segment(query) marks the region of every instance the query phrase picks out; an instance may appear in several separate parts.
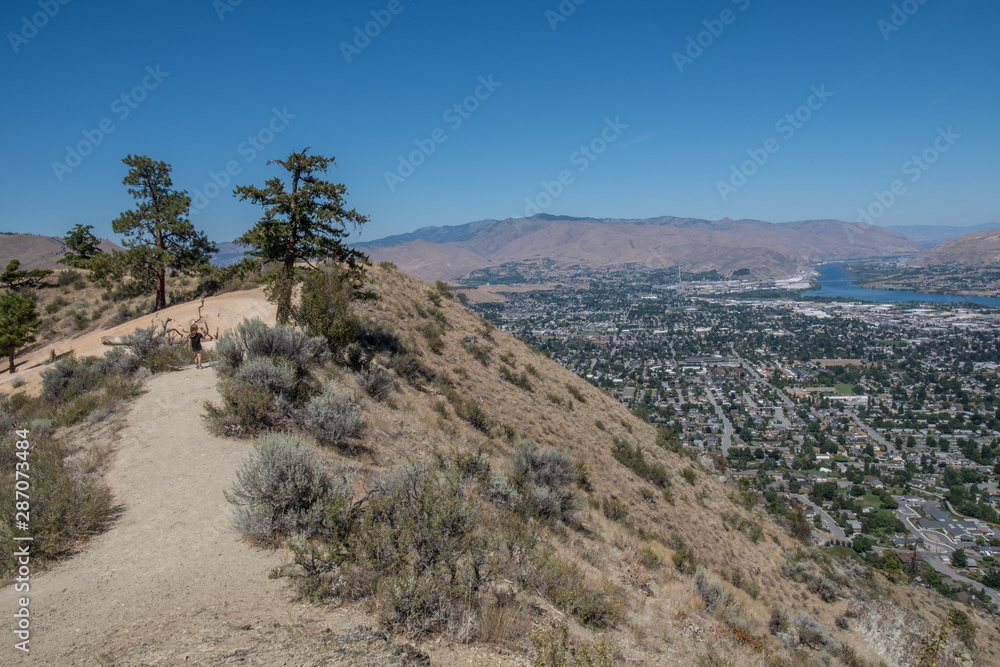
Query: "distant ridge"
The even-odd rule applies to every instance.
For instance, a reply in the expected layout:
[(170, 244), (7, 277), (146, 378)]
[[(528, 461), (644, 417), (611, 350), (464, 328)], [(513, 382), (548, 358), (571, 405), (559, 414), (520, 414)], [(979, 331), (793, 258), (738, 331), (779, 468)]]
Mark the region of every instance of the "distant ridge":
[[(18, 259), (22, 270), (45, 269), (52, 270), (69, 268), (57, 261), (63, 258), (67, 250), (62, 238), (35, 234), (9, 233), (0, 234), (0, 271), (11, 259)], [(124, 250), (123, 248), (106, 239), (101, 239), (99, 246), (104, 252)]]
[(1000, 228), (993, 228), (974, 232), (950, 239), (939, 245), (923, 252), (911, 261), (911, 265), (924, 267), (949, 265), (978, 268), (1000, 268)]
[(1000, 222), (968, 226), (926, 225), (899, 225), (891, 226), (887, 228), (896, 231), (926, 247), (934, 247), (948, 240), (974, 232), (995, 229), (1000, 229)]
[(727, 218), (717, 221), (666, 216), (644, 219), (594, 218), (541, 214), (529, 218), (487, 219), (454, 226), (432, 226), (401, 234), (354, 244), (376, 260), (392, 261), (403, 270), (427, 280), (460, 278), (475, 270), (510, 263), (546, 261), (557, 266), (598, 268), (633, 264), (651, 268), (667, 268), (682, 265), (685, 271), (698, 272), (715, 270), (725, 276), (745, 268), (757, 278), (784, 276), (807, 269), (821, 261), (915, 254), (923, 247), (895, 231), (877, 226), (834, 220), (811, 220), (776, 223), (750, 219), (734, 220)]

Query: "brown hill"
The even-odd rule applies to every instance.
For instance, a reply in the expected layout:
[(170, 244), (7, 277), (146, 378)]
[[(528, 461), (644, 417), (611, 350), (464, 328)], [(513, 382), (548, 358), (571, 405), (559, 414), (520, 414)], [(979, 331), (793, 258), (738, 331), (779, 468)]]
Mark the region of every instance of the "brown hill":
[(947, 265), (954, 265), (977, 268), (995, 268), (1000, 267), (1000, 230), (994, 229), (975, 232), (951, 239), (938, 246), (925, 251), (916, 256), (910, 263), (915, 266), (924, 267)]
[[(479, 453), (497, 471), (521, 437), (566, 452), (588, 478), (573, 490), (579, 509), (579, 525), (543, 524), (537, 532), (538, 548), (552, 555), (522, 571), (487, 609), (454, 621), (462, 632), (415, 639), (434, 664), (525, 664), (533, 649), (527, 636), (535, 629), (568, 622), (571, 642), (605, 642), (617, 664), (707, 665), (916, 664), (922, 638), (944, 618), (951, 603), (924, 588), (894, 584), (873, 570), (795, 540), (709, 459), (658, 444), (657, 432), (613, 398), (416, 279), (385, 266), (372, 269), (372, 283), (381, 298), (358, 309), (391, 333), (436, 377), (413, 380), (400, 377), (388, 401), (368, 399), (357, 377), (343, 368), (326, 369), (327, 381), (357, 401), (366, 427), (351, 447), (316, 449), (326, 465), (351, 471), (362, 494), (373, 477), (409, 457), (440, 461)], [(40, 596), (31, 613), (45, 631), (37, 646), (42, 664), (184, 664), (226, 664), (234, 659), (247, 664), (366, 664), (361, 656), (345, 657), (345, 645), (359, 649), (360, 625), (374, 625), (379, 605), (343, 599), (338, 609), (303, 605), (264, 573), (290, 556), (286, 551), (255, 553), (221, 519), (220, 491), (233, 479), (247, 443), (207, 437), (201, 418), (202, 401), (213, 399), (206, 372), (187, 368), (174, 381), (155, 376), (123, 431), (108, 481), (124, 505), (122, 519), (67, 563), (31, 579)], [(204, 307), (214, 327), (228, 328), (248, 314), (270, 317), (274, 310), (255, 290), (208, 298)], [(995, 624), (972, 612), (981, 656), (997, 657), (1000, 641)], [(608, 624), (582, 623), (604, 605), (618, 608)], [(170, 308), (161, 315), (183, 321), (192, 317), (193, 303)], [(112, 579), (121, 588), (111, 601), (94, 582)], [(486, 416), (475, 428), (462, 407), (472, 403)], [(94, 340), (73, 342), (79, 354), (91, 350)], [(14, 591), (8, 586), (0, 600), (10, 608)], [(89, 628), (85, 633), (58, 633), (58, 627)], [(398, 367), (382, 352), (374, 364)], [(144, 318), (117, 329), (116, 334), (147, 322)], [(142, 484), (143, 475), (158, 475), (156, 483)], [(184, 446), (172, 447), (171, 438), (182, 437)]]
[(541, 215), (530, 218), (484, 221), (456, 227), (425, 228), (412, 233), (357, 245), (374, 259), (394, 261), (404, 271), (428, 280), (463, 278), (475, 264), (479, 268), (503, 264), (544, 260), (560, 266), (582, 266), (595, 269), (608, 266), (636, 264), (652, 268), (670, 268), (680, 265), (684, 271), (697, 272), (715, 270), (724, 275), (746, 267), (754, 277), (781, 277), (809, 267), (818, 262), (919, 252), (920, 246), (897, 233), (881, 227), (830, 220), (793, 222), (777, 224), (753, 220), (722, 220), (715, 222), (694, 219), (669, 217), (639, 220), (572, 218)]
[[(62, 259), (67, 250), (62, 238), (29, 234), (0, 234), (0, 270), (12, 259), (19, 259), (21, 270), (44, 269), (52, 270), (66, 268), (64, 264), (59, 264), (58, 260)], [(107, 240), (101, 240), (100, 247), (103, 251), (122, 250), (121, 247)]]

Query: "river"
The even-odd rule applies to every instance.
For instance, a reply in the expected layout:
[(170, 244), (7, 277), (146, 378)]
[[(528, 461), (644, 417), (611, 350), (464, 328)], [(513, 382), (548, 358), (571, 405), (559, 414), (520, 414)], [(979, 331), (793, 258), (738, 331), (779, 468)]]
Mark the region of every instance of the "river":
[(920, 292), (874, 289), (862, 287), (854, 282), (850, 273), (846, 271), (843, 264), (829, 263), (818, 266), (820, 275), (816, 280), (820, 285), (820, 289), (801, 293), (803, 297), (840, 297), (862, 301), (901, 303), (907, 302), (942, 303), (955, 303), (968, 302), (1000, 308), (1000, 298), (926, 293)]

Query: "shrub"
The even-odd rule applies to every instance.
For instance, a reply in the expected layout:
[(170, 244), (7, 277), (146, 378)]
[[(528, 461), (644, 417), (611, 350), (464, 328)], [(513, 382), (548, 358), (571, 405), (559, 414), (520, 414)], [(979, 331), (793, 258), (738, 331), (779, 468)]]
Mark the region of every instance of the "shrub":
[(337, 393), (330, 384), (326, 384), (321, 392), (307, 403), (303, 411), (304, 419), (302, 425), (305, 431), (324, 444), (342, 444), (346, 439), (359, 437), (363, 428), (363, 420), (350, 397), (345, 393)]
[(233, 375), (241, 364), (250, 359), (261, 357), (268, 357), (275, 361), (284, 360), (290, 363), (297, 373), (303, 374), (309, 367), (328, 359), (329, 355), (324, 338), (311, 336), (308, 331), (294, 329), (285, 325), (269, 327), (258, 318), (243, 320), (236, 328), (235, 332), (225, 332), (216, 346), (217, 361), (216, 368), (221, 375)]
[(801, 612), (794, 617), (794, 624), (798, 634), (799, 642), (804, 645), (815, 648), (822, 646), (830, 639), (826, 628), (807, 613)]
[(633, 447), (623, 440), (617, 438), (613, 452), (614, 458), (644, 479), (663, 489), (670, 488), (671, 482), (669, 473), (661, 463), (647, 461), (640, 447)]
[(370, 367), (355, 373), (355, 377), (360, 387), (371, 397), (377, 401), (384, 402), (396, 388), (396, 384), (393, 378), (390, 374), (378, 367)]
[(263, 430), (280, 426), (290, 415), (298, 393), (304, 391), (296, 382), (295, 371), (286, 364), (278, 364), (267, 358), (253, 358), (241, 364), (232, 377), (220, 383), (219, 392), (222, 398), (222, 407), (206, 404), (206, 418), (210, 430), (216, 434), (248, 437)]
[(784, 608), (776, 607), (772, 607), (770, 614), (769, 629), (772, 634), (782, 633), (787, 634), (791, 628), (791, 621), (787, 612)]
[(82, 275), (77, 271), (73, 269), (69, 269), (57, 273), (57, 285), (60, 287), (68, 286), (78, 281), (82, 281)]
[(511, 481), (523, 497), (526, 510), (544, 517), (550, 517), (560, 520), (572, 520), (576, 507), (576, 497), (571, 488), (578, 478), (578, 472), (570, 457), (561, 451), (548, 447), (540, 449), (530, 440), (524, 439), (512, 449), (508, 461), (508, 470)]
[(677, 569), (681, 572), (687, 574), (694, 573), (698, 567), (698, 560), (694, 551), (689, 545), (684, 544), (676, 550), (672, 557), (672, 561)]
[[(37, 565), (65, 554), (83, 539), (104, 529), (113, 518), (115, 510), (111, 491), (99, 478), (89, 475), (82, 458), (70, 458), (71, 453), (57, 439), (34, 439), (30, 452), (31, 478), (31, 525), (34, 538), (31, 544), (32, 562)], [(0, 495), (0, 564), (0, 571), (4, 572), (15, 563), (14, 546), (20, 544), (14, 541), (16, 503), (15, 494), (11, 492)], [(0, 487), (11, 490), (14, 486), (14, 467), (12, 463), (0, 470)], [(0, 442), (0, 459), (13, 458), (14, 440)]]
[(98, 360), (95, 366), (95, 371), (102, 376), (117, 374), (129, 377), (133, 376), (139, 369), (142, 361), (134, 354), (129, 353), (124, 347), (116, 346), (106, 352), (102, 358)]
[(94, 360), (90, 359), (79, 361), (72, 357), (64, 357), (42, 373), (42, 395), (45, 400), (57, 403), (64, 403), (88, 391), (96, 385), (100, 378), (95, 368)]
[(586, 398), (582, 392), (572, 383), (566, 383), (565, 385), (571, 396), (581, 403), (586, 403)]
[(155, 326), (151, 326), (146, 328), (138, 328), (129, 334), (122, 337), (123, 344), (130, 349), (140, 361), (145, 361), (150, 354), (157, 350), (164, 344), (162, 337), (158, 334)]
[(601, 509), (605, 517), (613, 521), (624, 522), (628, 520), (628, 510), (625, 504), (619, 500), (613, 497), (604, 497), (601, 502)]
[(349, 343), (358, 341), (362, 333), (362, 324), (351, 308), (352, 302), (361, 296), (360, 287), (357, 277), (347, 271), (327, 270), (309, 271), (302, 283), (301, 299), (295, 314), (296, 322), (324, 339), (330, 351), (338, 353)]
[(525, 372), (517, 373), (513, 371), (505, 365), (501, 365), (499, 371), (502, 379), (526, 391), (532, 391), (533, 388), (528, 376)]
[(725, 588), (719, 579), (710, 573), (705, 568), (699, 566), (696, 570), (694, 580), (696, 590), (707, 606), (707, 611), (717, 607), (721, 609), (729, 605), (730, 599), (729, 593)]
[(491, 359), (491, 354), (489, 348), (478, 344), (478, 342), (474, 336), (467, 336), (463, 342), (463, 346), (466, 351), (484, 366), (489, 366)]
[(575, 616), (585, 626), (596, 629), (612, 627), (624, 618), (624, 599), (619, 591), (610, 586), (605, 586), (603, 590), (595, 590), (587, 587), (584, 574), (578, 566), (559, 557), (550, 547), (530, 554), (525, 569), (520, 578), (521, 586), (540, 592), (556, 606)]
[(282, 434), (271, 434), (254, 443), (254, 451), (236, 473), (236, 481), (231, 490), (224, 492), (226, 500), (235, 506), (234, 523), (239, 532), (252, 541), (260, 543), (272, 543), (277, 536), (286, 536), (305, 527), (309, 520), (309, 512), (330, 488), (330, 481), (308, 445), (293, 436)]
[(435, 380), (435, 375), (434, 371), (426, 367), (415, 355), (408, 353), (398, 353), (390, 356), (387, 365), (389, 369), (396, 373), (397, 376), (411, 384), (415, 384), (422, 380), (429, 382)]
[(317, 511), (316, 542), (293, 548), (298, 571), (292, 574), (301, 594), (315, 598), (346, 598), (379, 594), (379, 617), (384, 627), (414, 635), (445, 628), (478, 602), (482, 589), (489, 588), (503, 569), (504, 560), (486, 561), (503, 546), (492, 539), (491, 530), (482, 523), (478, 504), (463, 492), (459, 475), (439, 475), (424, 461), (404, 461), (391, 472), (375, 479), (367, 496), (356, 504), (344, 490), (328, 493), (322, 507)]
[(455, 406), (456, 414), (472, 426), (485, 434), (489, 435), (492, 429), (492, 421), (479, 404), (473, 400), (469, 400), (459, 401)]
[(689, 467), (681, 471), (681, 477), (690, 484), (694, 486), (696, 479), (696, 474), (693, 468)]
[(443, 340), (442, 338), (444, 331), (443, 327), (435, 322), (426, 322), (418, 327), (418, 331), (422, 334), (427, 342), (429, 349), (435, 354), (440, 354), (443, 350)]

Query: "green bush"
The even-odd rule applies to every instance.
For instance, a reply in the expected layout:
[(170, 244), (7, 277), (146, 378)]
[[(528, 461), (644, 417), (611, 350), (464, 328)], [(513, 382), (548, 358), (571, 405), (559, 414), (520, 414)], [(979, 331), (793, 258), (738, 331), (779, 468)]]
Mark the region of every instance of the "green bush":
[(457, 415), (468, 423), (473, 427), (487, 435), (492, 431), (493, 422), (479, 404), (470, 398), (469, 400), (460, 400), (454, 406)]
[(325, 340), (329, 349), (337, 355), (349, 343), (358, 341), (362, 333), (362, 322), (353, 311), (351, 303), (360, 296), (360, 286), (356, 276), (346, 271), (323, 270), (308, 272), (302, 283), (301, 297), (295, 316), (297, 322)]
[(612, 453), (614, 458), (644, 479), (661, 488), (670, 488), (671, 484), (670, 475), (666, 468), (661, 464), (647, 461), (640, 447), (632, 447), (625, 441), (621, 439), (616, 439), (615, 448)]
[(352, 400), (346, 393), (339, 393), (326, 383), (320, 393), (308, 402), (303, 411), (302, 428), (320, 442), (326, 444), (341, 444), (350, 438), (360, 437), (363, 427), (363, 421)]
[(94, 388), (98, 383), (101, 377), (96, 365), (96, 359), (88, 358), (79, 361), (73, 357), (64, 357), (42, 373), (42, 397), (47, 401), (59, 404), (67, 402)]
[(163, 338), (158, 334), (156, 326), (152, 326), (145, 328), (138, 328), (129, 334), (122, 337), (122, 342), (141, 361), (145, 361), (149, 355), (164, 345)]
[(729, 605), (730, 599), (729, 593), (725, 588), (720, 580), (705, 569), (699, 566), (696, 570), (694, 580), (696, 591), (706, 604), (708, 610), (715, 608), (722, 609)]
[(258, 318), (244, 320), (236, 327), (235, 332), (227, 332), (222, 335), (215, 349), (217, 357), (216, 368), (219, 373), (225, 376), (234, 374), (241, 364), (250, 359), (267, 357), (275, 361), (287, 361), (299, 375), (306, 373), (308, 369), (327, 360), (329, 355), (324, 338), (310, 335), (308, 331), (297, 330), (285, 325), (269, 327)]
[[(82, 467), (82, 459), (69, 457), (71, 453), (59, 441), (48, 438), (34, 438), (28, 458), (31, 468), (31, 528), (34, 539), (31, 543), (32, 562), (35, 566), (67, 554), (84, 538), (103, 530), (114, 516), (115, 509), (111, 492), (101, 479)], [(12, 490), (0, 497), (0, 571), (5, 572), (14, 565), (13, 549), (21, 543), (13, 541), (16, 509), (13, 487), (15, 482), (14, 467), (12, 463), (0, 469), (0, 488)], [(0, 439), (0, 460), (14, 460), (14, 440)], [(37, 436), (40, 432), (33, 427), (31, 436)]]
[(210, 431), (219, 435), (249, 437), (264, 430), (283, 426), (292, 414), (297, 395), (304, 390), (296, 382), (295, 371), (287, 365), (276, 363), (269, 358), (256, 357), (249, 360), (240, 365), (231, 377), (220, 382), (219, 391), (222, 401), (221, 407), (206, 402), (206, 419)]
[(282, 434), (271, 434), (255, 442), (253, 452), (236, 472), (236, 481), (231, 490), (224, 492), (226, 500), (234, 506), (234, 523), (239, 532), (251, 541), (259, 543), (273, 543), (276, 538), (290, 535), (307, 527), (311, 519), (310, 512), (330, 488), (330, 481), (308, 445), (293, 436)]
[(587, 586), (584, 574), (577, 565), (561, 558), (550, 548), (536, 550), (529, 555), (527, 566), (519, 581), (526, 589), (535, 590), (542, 594), (556, 606), (573, 615), (585, 626), (596, 629), (602, 629), (614, 626), (623, 620), (625, 611), (624, 596), (610, 584), (601, 590), (595, 590)]
[(387, 365), (397, 376), (411, 384), (416, 384), (422, 381), (431, 382), (436, 379), (436, 374), (422, 363), (418, 357), (409, 353), (398, 353), (390, 356)]
[(505, 365), (501, 364), (499, 371), (502, 379), (526, 391), (532, 391), (533, 387), (526, 372), (516, 373)]
[(514, 446), (509, 456), (507, 468), (510, 481), (519, 494), (523, 508), (526, 512), (542, 517), (565, 521), (574, 520), (577, 503), (577, 498), (571, 487), (577, 481), (579, 473), (569, 456), (561, 451), (548, 447), (540, 449), (531, 440), (523, 439)]
[(359, 385), (369, 396), (377, 401), (382, 402), (386, 401), (396, 388), (396, 384), (392, 376), (388, 373), (380, 368), (373, 366), (355, 373), (355, 377)]

